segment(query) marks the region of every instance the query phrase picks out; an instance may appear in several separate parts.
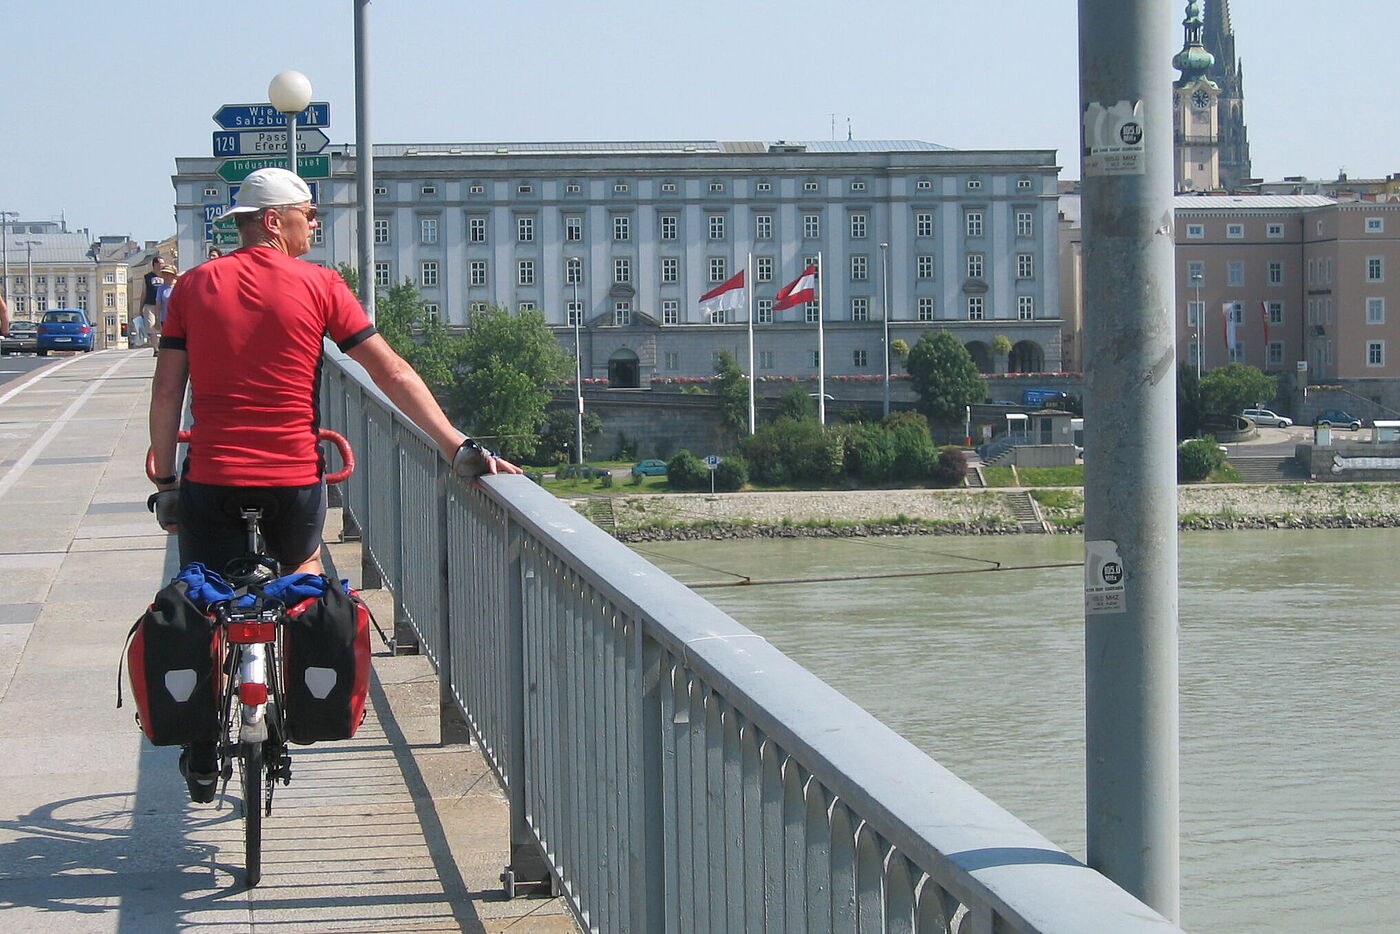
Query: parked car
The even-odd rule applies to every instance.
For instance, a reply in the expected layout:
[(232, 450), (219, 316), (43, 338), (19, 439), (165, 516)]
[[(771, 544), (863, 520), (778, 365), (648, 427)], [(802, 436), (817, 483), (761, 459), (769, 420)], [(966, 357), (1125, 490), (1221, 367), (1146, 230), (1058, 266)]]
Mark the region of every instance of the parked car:
[(650, 476), (665, 476), (667, 473), (667, 466), (665, 461), (657, 459), (650, 459), (641, 461), (632, 467), (631, 473), (633, 477)]
[(94, 339), (93, 330), (83, 310), (62, 308), (45, 312), (37, 329), (37, 347), (36, 351), (39, 356), (46, 356), (50, 350), (73, 350), (88, 352), (92, 350)]
[(0, 338), (0, 354), (21, 353), (33, 353), (37, 351), (37, 326), (34, 322), (26, 320), (13, 320), (11, 324), (11, 332), (9, 337)]
[(1293, 420), (1288, 417), (1279, 415), (1267, 409), (1259, 408), (1246, 409), (1242, 412), (1243, 416), (1251, 419), (1259, 426), (1286, 428), (1293, 424)]
[(1362, 426), (1361, 420), (1352, 416), (1344, 411), (1335, 409), (1329, 409), (1321, 412), (1316, 418), (1314, 425), (1319, 426), (1345, 428), (1356, 430)]

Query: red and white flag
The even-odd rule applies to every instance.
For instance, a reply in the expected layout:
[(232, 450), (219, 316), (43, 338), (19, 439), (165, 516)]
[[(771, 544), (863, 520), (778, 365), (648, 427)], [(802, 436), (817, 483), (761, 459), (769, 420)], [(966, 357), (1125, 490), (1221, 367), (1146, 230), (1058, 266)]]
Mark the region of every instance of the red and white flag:
[(816, 266), (808, 265), (802, 274), (794, 281), (778, 291), (773, 308), (777, 310), (787, 309), (806, 302), (814, 301), (816, 297)]
[(703, 312), (712, 313), (742, 308), (746, 306), (745, 271), (741, 270), (737, 274), (700, 297), (699, 306)]
[[(1237, 330), (1236, 309), (1239, 303), (1231, 302), (1226, 302), (1221, 305), (1224, 321), (1224, 337), (1227, 353), (1232, 354), (1237, 341)], [(1233, 359), (1232, 355), (1227, 359)]]
[(1269, 343), (1269, 311), (1267, 302), (1260, 301), (1261, 319), (1263, 327), (1263, 342), (1265, 346), (1267, 355), (1267, 347)]

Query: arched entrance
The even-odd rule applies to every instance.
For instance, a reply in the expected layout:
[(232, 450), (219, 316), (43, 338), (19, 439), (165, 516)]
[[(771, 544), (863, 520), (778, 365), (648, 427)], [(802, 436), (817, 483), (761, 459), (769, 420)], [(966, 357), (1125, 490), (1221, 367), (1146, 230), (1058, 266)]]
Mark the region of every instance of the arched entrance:
[(994, 372), (993, 358), (990, 346), (983, 341), (975, 340), (966, 344), (966, 348), (980, 373), (990, 373)]
[(1009, 373), (1035, 373), (1044, 371), (1044, 353), (1040, 345), (1032, 341), (1020, 341), (1015, 344), (1008, 355), (1007, 369)]
[(636, 353), (626, 348), (622, 348), (613, 353), (608, 362), (608, 370), (609, 388), (626, 389), (639, 388), (639, 359)]

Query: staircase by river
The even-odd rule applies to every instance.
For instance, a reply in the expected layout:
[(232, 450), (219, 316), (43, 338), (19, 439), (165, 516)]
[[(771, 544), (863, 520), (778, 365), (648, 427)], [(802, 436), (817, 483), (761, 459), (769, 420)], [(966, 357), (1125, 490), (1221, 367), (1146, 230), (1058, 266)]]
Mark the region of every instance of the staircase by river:
[(1008, 492), (1009, 501), (1018, 525), (1022, 533), (1040, 534), (1048, 531), (1046, 524), (1035, 500), (1028, 492), (1022, 491)]
[(1285, 482), (1295, 482), (1309, 479), (1306, 471), (1292, 456), (1231, 456), (1228, 461), (1243, 482), (1256, 483)]

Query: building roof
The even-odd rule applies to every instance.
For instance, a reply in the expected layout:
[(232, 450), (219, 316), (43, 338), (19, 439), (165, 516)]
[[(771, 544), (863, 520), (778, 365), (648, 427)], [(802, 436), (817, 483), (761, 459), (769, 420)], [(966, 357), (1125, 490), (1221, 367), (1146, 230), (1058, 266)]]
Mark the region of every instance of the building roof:
[(1290, 209), (1320, 207), (1337, 203), (1334, 199), (1319, 195), (1180, 195), (1173, 198), (1173, 210), (1213, 210), (1226, 209), (1235, 210)]
[[(951, 151), (952, 147), (916, 140), (879, 141), (875, 140), (802, 141), (761, 140), (743, 141), (682, 140), (678, 141), (506, 142), (380, 144), (374, 146), (374, 155), (383, 157), (420, 156), (607, 154), (679, 154), (766, 153), (773, 147), (781, 147), (779, 151), (874, 153), (940, 151)], [(346, 145), (345, 152), (353, 155), (354, 146)]]
[(32, 249), (32, 262), (47, 264), (92, 262), (89, 252), (93, 243), (86, 233), (56, 233), (52, 234), (10, 234), (7, 244), (8, 261), (11, 266), (26, 264), (30, 257), (24, 243), (31, 240), (35, 243)]

